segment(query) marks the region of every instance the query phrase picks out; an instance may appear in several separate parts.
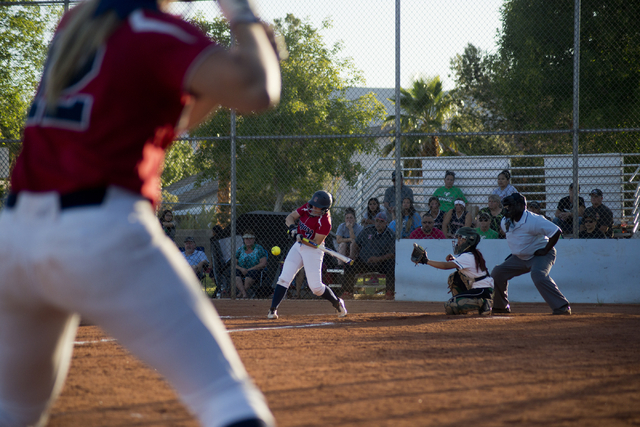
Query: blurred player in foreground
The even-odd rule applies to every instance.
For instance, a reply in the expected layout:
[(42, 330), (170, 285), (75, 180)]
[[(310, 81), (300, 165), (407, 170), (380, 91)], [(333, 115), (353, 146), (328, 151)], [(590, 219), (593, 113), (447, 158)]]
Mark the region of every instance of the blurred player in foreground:
[(550, 271), (556, 259), (556, 251), (554, 247), (563, 233), (558, 226), (541, 216), (526, 210), (526, 198), (518, 192), (505, 197), (502, 202), (505, 210), (505, 216), (500, 224), (506, 236), (507, 242), (512, 254), (507, 257), (503, 263), (494, 267), (491, 273), (495, 283), (495, 291), (493, 313), (498, 314), (511, 312), (508, 300), (508, 279), (530, 272), (535, 286), (543, 298), (552, 309), (552, 315), (571, 315), (571, 309), (569, 303), (550, 276)]
[[(329, 211), (332, 204), (332, 196), (326, 191), (320, 190), (315, 192), (310, 201), (288, 215), (285, 221), (288, 228), (290, 237), (295, 241), (287, 255), (273, 295), (272, 303), (268, 315), (269, 319), (278, 319), (277, 310), (287, 291), (292, 281), (298, 272), (303, 266), (307, 278), (308, 286), (315, 295), (320, 296), (331, 302), (340, 317), (346, 316), (347, 312), (343, 300), (336, 297), (331, 288), (322, 283), (322, 264), (324, 253), (312, 245), (321, 245), (331, 230), (331, 217)], [(310, 240), (311, 244), (303, 242), (303, 238)]]
[(97, 325), (167, 378), (187, 406), (204, 426), (274, 426), (274, 420), (261, 393), (252, 383), (220, 319), (182, 255), (158, 224), (151, 202), (157, 202), (164, 152), (177, 134), (200, 123), (219, 104), (243, 111), (261, 111), (277, 103), (280, 95), (280, 73), (272, 31), (258, 21), (246, 0), (218, 0), (238, 43), (230, 52), (214, 44), (195, 27), (162, 11), (165, 5), (152, 0), (87, 0), (65, 14), (52, 43), (40, 86), (28, 115), (22, 151), (13, 170), (10, 194), (0, 220), (0, 426), (45, 425), (48, 411), (61, 389), (68, 370), (80, 316)]
[(482, 315), (491, 315), (492, 299), (494, 282), (489, 273), (483, 255), (477, 248), (481, 238), (477, 231), (469, 227), (461, 227), (456, 233), (457, 244), (454, 249), (454, 255), (448, 254), (445, 262), (428, 259), (426, 251), (415, 243), (411, 258), (414, 263), (420, 263), (444, 270), (457, 269), (448, 277), (448, 285), (452, 294), (452, 298), (445, 302), (445, 312), (450, 315), (474, 313)]

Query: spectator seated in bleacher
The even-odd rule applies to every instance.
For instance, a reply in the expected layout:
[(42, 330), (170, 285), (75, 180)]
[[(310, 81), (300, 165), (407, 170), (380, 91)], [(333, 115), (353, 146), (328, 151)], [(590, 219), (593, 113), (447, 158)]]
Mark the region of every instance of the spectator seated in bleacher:
[(447, 213), (441, 209), (440, 200), (435, 196), (431, 196), (428, 203), (429, 207), (429, 211), (426, 213), (434, 219), (434, 227), (442, 231), (442, 224), (444, 220), (444, 215)]
[(498, 233), (500, 239), (505, 237), (500, 226), (502, 220), (504, 216), (504, 211), (501, 202), (500, 196), (493, 194), (488, 197), (488, 206), (484, 208), (480, 209), (479, 214), (487, 213), (490, 217), (490, 228)]
[(478, 226), (476, 230), (482, 239), (499, 239), (499, 233), (498, 233), (490, 227), (491, 219), (490, 215), (485, 212), (479, 214), (478, 221)]
[[(441, 207), (440, 207), (443, 211), (447, 212), (454, 208), (454, 201), (459, 198), (463, 200), (466, 204), (468, 202), (462, 191), (458, 187), (454, 186), (455, 180), (455, 173), (451, 171), (445, 171), (444, 186), (440, 187), (434, 192), (433, 196), (437, 197), (440, 203)], [(443, 231), (447, 231), (443, 229)]]
[(447, 212), (444, 218), (443, 225), (443, 231), (448, 238), (454, 238), (457, 230), (462, 227), (470, 227), (472, 223), (472, 216), (466, 209), (466, 202), (461, 198), (457, 198), (454, 203), (455, 207)]
[(242, 237), (243, 239), (243, 245), (237, 249), (235, 256), (237, 260), (236, 273), (236, 288), (240, 293), (239, 298), (248, 298), (248, 292), (253, 284), (260, 281), (260, 277), (263, 269), (267, 266), (268, 252), (260, 245), (255, 243), (255, 236), (252, 230), (246, 229)]
[[(590, 192), (591, 204), (593, 205), (585, 209), (584, 214), (585, 219), (589, 213), (597, 220), (596, 227), (604, 233), (607, 238), (613, 238), (613, 211), (603, 204), (603, 192), (599, 189), (595, 188)], [(583, 225), (579, 228), (582, 230), (586, 228), (586, 225)]]
[(597, 227), (598, 222), (596, 216), (594, 212), (589, 212), (585, 211), (583, 222), (584, 230), (579, 232), (579, 239), (606, 239), (607, 237), (603, 231)]
[(425, 213), (422, 218), (422, 223), (421, 227), (415, 230), (410, 234), (409, 239), (445, 239), (446, 237), (444, 233), (439, 229), (435, 227), (435, 220), (427, 213)]
[(539, 203), (535, 201), (531, 201), (527, 203), (527, 210), (543, 217), (549, 221), (553, 221), (549, 217), (545, 215)]
[(205, 276), (205, 272), (209, 267), (209, 261), (204, 251), (196, 249), (196, 243), (193, 237), (186, 237), (184, 243), (184, 250), (183, 254), (185, 258), (199, 279), (201, 279)]
[(173, 212), (170, 210), (164, 210), (160, 218), (160, 222), (164, 232), (173, 242), (175, 238), (177, 225), (174, 219)]
[(510, 184), (511, 175), (508, 170), (504, 170), (499, 173), (497, 181), (498, 187), (493, 190), (492, 194), (498, 195), (501, 200), (513, 193), (518, 193), (517, 189)]
[(386, 275), (386, 299), (394, 299), (395, 291), (395, 237), (392, 231), (387, 227), (387, 216), (385, 212), (381, 212), (376, 216), (375, 225), (366, 227), (363, 231), (358, 234), (355, 241), (352, 245), (350, 257), (354, 260), (354, 265), (345, 265), (344, 284), (343, 289), (344, 293), (343, 298), (352, 298), (354, 289), (356, 282), (356, 275), (371, 272), (377, 272)]
[(380, 204), (376, 196), (369, 199), (366, 211), (360, 224), (364, 227), (375, 224), (375, 219), (376, 215), (380, 212)]
[[(336, 232), (336, 242), (338, 245), (337, 251), (347, 257), (350, 253), (351, 244), (355, 241), (357, 235), (362, 231), (364, 227), (356, 222), (356, 214), (354, 208), (345, 208), (345, 222), (339, 225)], [(343, 265), (344, 261), (338, 260), (338, 265)]]
[[(559, 202), (553, 219), (553, 223), (560, 227), (563, 233), (568, 234), (573, 234), (573, 182), (569, 187), (569, 195), (562, 198)], [(579, 218), (583, 217), (585, 208), (585, 203), (583, 198), (579, 196), (578, 214)]]
[[(413, 202), (410, 198), (404, 198), (402, 201), (402, 227), (401, 238), (408, 238), (413, 231), (419, 228), (421, 224), (421, 220), (420, 216), (416, 211)], [(396, 225), (397, 221), (394, 219), (388, 226), (392, 231), (395, 236), (396, 229)]]

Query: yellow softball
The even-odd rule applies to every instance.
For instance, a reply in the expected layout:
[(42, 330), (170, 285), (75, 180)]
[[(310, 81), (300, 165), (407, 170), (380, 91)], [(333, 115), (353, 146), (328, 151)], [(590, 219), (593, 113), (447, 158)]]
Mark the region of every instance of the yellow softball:
[(280, 247), (276, 246), (274, 246), (273, 248), (272, 246), (271, 253), (275, 256), (276, 256), (280, 255), (281, 251)]

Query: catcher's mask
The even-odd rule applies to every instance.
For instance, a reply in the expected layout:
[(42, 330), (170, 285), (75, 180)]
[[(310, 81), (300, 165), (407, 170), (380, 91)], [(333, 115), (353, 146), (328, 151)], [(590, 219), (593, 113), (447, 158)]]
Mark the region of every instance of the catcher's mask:
[(331, 194), (324, 190), (320, 190), (315, 192), (308, 203), (311, 206), (322, 209), (322, 216), (328, 211), (332, 204), (332, 198)]
[(456, 232), (455, 237), (463, 239), (456, 244), (454, 250), (454, 254), (459, 255), (465, 252), (468, 252), (477, 247), (479, 243), (481, 238), (478, 232), (474, 229), (470, 227), (462, 227)]

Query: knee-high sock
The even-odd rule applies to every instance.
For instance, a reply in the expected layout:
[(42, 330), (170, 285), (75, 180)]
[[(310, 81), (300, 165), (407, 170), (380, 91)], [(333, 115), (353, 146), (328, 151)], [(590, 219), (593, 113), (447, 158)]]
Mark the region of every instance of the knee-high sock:
[(276, 286), (272, 300), (271, 308), (276, 310), (286, 294), (287, 290), (287, 288), (285, 287), (280, 285), (276, 285)]

